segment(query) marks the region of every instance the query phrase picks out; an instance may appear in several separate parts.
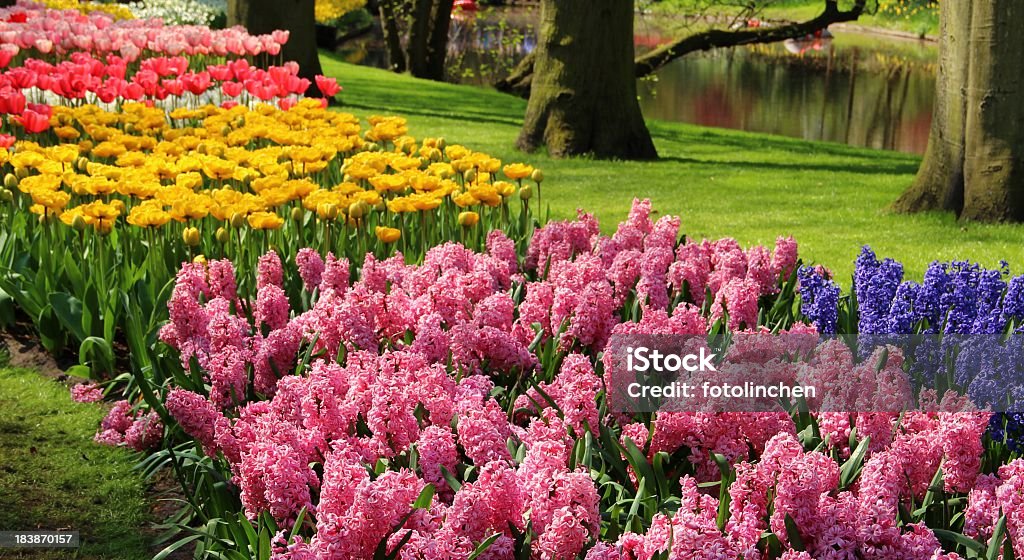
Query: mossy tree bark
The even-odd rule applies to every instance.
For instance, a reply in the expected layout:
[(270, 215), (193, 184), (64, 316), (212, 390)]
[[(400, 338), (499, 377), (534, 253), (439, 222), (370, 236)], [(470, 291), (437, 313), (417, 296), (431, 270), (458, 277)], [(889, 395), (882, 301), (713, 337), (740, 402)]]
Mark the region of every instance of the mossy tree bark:
[(897, 211), (912, 212), (935, 210), (953, 211), (963, 219), (987, 221), (1024, 221), (1024, 78), (1018, 69), (1024, 54), (1024, 5), (1014, 0), (963, 0), (941, 3), (941, 43), (935, 107), (928, 149), (914, 183), (895, 203)]
[(312, 84), (306, 95), (318, 95), (319, 91), (314, 80), (315, 76), (322, 73), (316, 42), (316, 28), (314, 6), (314, 0), (228, 0), (228, 25), (243, 25), (251, 34), (267, 34), (278, 29), (290, 31), (289, 41), (283, 47), (281, 55), (284, 60), (294, 61), (299, 64), (299, 75), (310, 80)]
[(522, 130), (517, 142), (518, 148), (531, 151), (545, 145), (553, 157), (589, 154), (602, 158), (647, 159), (657, 158), (657, 154), (639, 107), (634, 72), (633, 25), (633, 0), (542, 0), (538, 45), (535, 51), (535, 64), (530, 96)]

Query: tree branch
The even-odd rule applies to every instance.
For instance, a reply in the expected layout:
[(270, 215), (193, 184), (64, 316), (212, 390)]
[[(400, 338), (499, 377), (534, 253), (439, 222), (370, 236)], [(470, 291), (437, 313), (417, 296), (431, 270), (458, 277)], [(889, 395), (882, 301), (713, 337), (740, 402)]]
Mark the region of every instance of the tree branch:
[(825, 9), (820, 15), (808, 21), (788, 24), (776, 27), (734, 31), (712, 30), (695, 34), (654, 50), (636, 59), (635, 76), (640, 77), (647, 76), (671, 61), (690, 53), (718, 48), (761, 43), (768, 43), (799, 38), (820, 31), (832, 24), (853, 21), (859, 18), (865, 9), (867, 0), (857, 0), (849, 10), (839, 10), (838, 0), (825, 0)]

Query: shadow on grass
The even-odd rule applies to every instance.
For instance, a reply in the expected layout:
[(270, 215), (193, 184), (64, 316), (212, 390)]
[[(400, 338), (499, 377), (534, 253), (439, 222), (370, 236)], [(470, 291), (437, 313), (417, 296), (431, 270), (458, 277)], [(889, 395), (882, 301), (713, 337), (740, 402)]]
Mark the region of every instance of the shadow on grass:
[(805, 161), (794, 161), (789, 163), (772, 161), (750, 161), (739, 159), (732, 160), (727, 158), (705, 159), (690, 158), (678, 156), (661, 156), (657, 162), (672, 162), (715, 167), (719, 167), (724, 165), (736, 168), (752, 169), (757, 171), (774, 170), (796, 172), (811, 172), (818, 171), (825, 172), (875, 175), (884, 174), (914, 174), (917, 169), (917, 163), (894, 164), (890, 163), (855, 163), (847, 162), (834, 164), (816, 163), (809, 163)]
[[(829, 156), (869, 161), (874, 170), (869, 172), (898, 174), (905, 173), (915, 173), (920, 162), (920, 158), (914, 155), (891, 151), (875, 150), (829, 142), (815, 142), (811, 144), (806, 140), (782, 136), (752, 133), (730, 130), (720, 130), (690, 125), (655, 121), (648, 124), (654, 138), (691, 146), (726, 146), (749, 153), (758, 152), (788, 152), (801, 157)], [(796, 167), (803, 166), (807, 159), (803, 159)]]

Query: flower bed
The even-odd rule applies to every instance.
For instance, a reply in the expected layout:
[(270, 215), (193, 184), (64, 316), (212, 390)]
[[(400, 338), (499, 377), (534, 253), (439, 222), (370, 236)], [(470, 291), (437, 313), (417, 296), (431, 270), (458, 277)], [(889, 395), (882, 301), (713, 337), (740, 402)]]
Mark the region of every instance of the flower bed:
[[(160, 333), (180, 362), (145, 390), (157, 413), (128, 416), (126, 403), (115, 408), (101, 440), (146, 445), (138, 434), (160, 420), (170, 425), (169, 440), (186, 442), (154, 456), (203, 473), (195, 483), (197, 507), (209, 516), (227, 517), (239, 509), (255, 530), (275, 534), (274, 555), (283, 558), (363, 558), (379, 553), (409, 558), (529, 557), (652, 558), (667, 553), (672, 557), (775, 558), (868, 557), (891, 558), (956, 558), (955, 545), (978, 547), (1019, 527), (1011, 515), (1019, 467), (1004, 443), (986, 435), (993, 416), (949, 395), (907, 413), (719, 413), (666, 412), (627, 416), (612, 412), (607, 399), (608, 337), (624, 334), (696, 335), (777, 331), (814, 334), (808, 313), (836, 324), (867, 325), (872, 307), (898, 308), (879, 286), (900, 282), (894, 261), (879, 264), (866, 249), (858, 267), (859, 318), (819, 269), (799, 268), (794, 242), (781, 238), (775, 248), (740, 248), (733, 240), (680, 242), (678, 217), (651, 221), (649, 203), (637, 201), (628, 220), (610, 237), (599, 235), (595, 219), (583, 213), (577, 221), (552, 223), (537, 231), (524, 252), (501, 232), (491, 232), (481, 253), (452, 242), (429, 249), (421, 265), (407, 263), (401, 254), (380, 261), (370, 256), (356, 277), (341, 260), (304, 249), (294, 270), (269, 252), (255, 266), (255, 297), (240, 299), (235, 269), (228, 260), (186, 265), (179, 273), (169, 305), (171, 320)], [(969, 271), (943, 287), (927, 312), (956, 318), (945, 310), (967, 300), (998, 301), (1004, 330), (1019, 322), (1019, 277), (982, 295), (966, 277), (998, 279), (1000, 274), (961, 264), (935, 268), (929, 278)], [(857, 370), (859, 360), (844, 344), (831, 344), (809, 365), (822, 373)], [(282, 287), (295, 275), (308, 296), (293, 306)], [(238, 530), (232, 521), (206, 536), (213, 543)], [(881, 360), (892, 374), (901, 372), (902, 358), (895, 354)], [(801, 277), (805, 314), (796, 303), (796, 277)], [(210, 486), (213, 478), (233, 481), (229, 488)], [(880, 353), (863, 365), (869, 375)]]
[[(152, 367), (145, 348), (165, 316), (165, 289), (180, 262), (194, 258), (230, 258), (247, 267), (271, 245), (290, 261), (303, 246), (331, 251), (358, 267), (367, 253), (383, 256), (395, 248), (420, 259), (428, 247), (452, 238), (479, 247), (487, 231), (499, 228), (520, 239), (533, 227), (530, 200), (541, 176), (523, 164), (502, 165), (498, 159), (437, 138), (413, 139), (401, 117), (372, 117), (367, 129), (352, 115), (326, 110), (324, 100), (301, 98), (311, 82), (297, 76), (298, 67), (291, 63), (260, 69), (244, 57), (277, 52), (287, 33), (253, 37), (237, 29), (214, 32), (207, 28), (171, 27), (152, 21), (114, 21), (104, 13), (51, 10), (22, 5), (0, 11), (3, 31), (13, 37), (6, 68), (0, 76), (0, 113), (5, 113), (13, 135), (1, 135), (0, 160), (8, 171), (0, 195), (7, 212), (0, 261), (11, 273), (0, 279), (0, 287), (29, 315), (50, 351), (70, 346), (93, 376), (112, 376), (117, 368), (114, 343), (126, 339), (134, 369)], [(340, 89), (334, 79), (317, 76), (318, 89), (330, 97)], [(51, 53), (59, 56), (52, 62), (36, 57)], [(93, 263), (87, 271), (73, 255)]]

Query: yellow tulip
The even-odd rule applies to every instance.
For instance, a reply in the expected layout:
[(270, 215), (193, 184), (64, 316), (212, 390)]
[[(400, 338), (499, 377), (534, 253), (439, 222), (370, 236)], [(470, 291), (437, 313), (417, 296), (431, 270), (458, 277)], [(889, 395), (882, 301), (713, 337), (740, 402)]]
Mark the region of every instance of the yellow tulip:
[(462, 226), (468, 228), (472, 227), (478, 224), (479, 220), (479, 215), (477, 212), (469, 211), (463, 211), (458, 216), (458, 223)]
[(191, 247), (195, 247), (199, 245), (201, 241), (200, 233), (198, 229), (194, 227), (188, 227), (183, 230), (182, 237), (183, 241), (187, 246)]
[(248, 216), (248, 222), (250, 226), (255, 229), (279, 229), (284, 223), (284, 219), (275, 213), (269, 212), (256, 212)]
[(376, 237), (381, 241), (388, 244), (396, 242), (401, 236), (401, 232), (399, 229), (388, 227), (377, 226), (375, 230)]
[(534, 172), (534, 167), (520, 163), (512, 163), (503, 167), (503, 172), (509, 179), (518, 180), (530, 177)]

